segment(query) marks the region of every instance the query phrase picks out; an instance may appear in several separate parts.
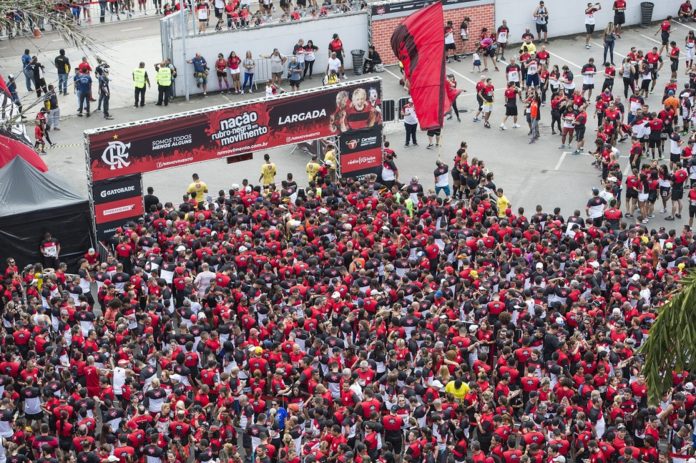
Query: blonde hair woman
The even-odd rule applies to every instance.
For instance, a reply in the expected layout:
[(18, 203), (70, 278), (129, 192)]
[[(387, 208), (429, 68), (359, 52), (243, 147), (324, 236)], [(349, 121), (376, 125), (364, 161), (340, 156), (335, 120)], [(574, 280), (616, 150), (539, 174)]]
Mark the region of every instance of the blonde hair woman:
[[(615, 27), (613, 22), (609, 22), (604, 32), (604, 41), (603, 62), (605, 63), (609, 62), (614, 66), (614, 48), (616, 37)], [(610, 60), (607, 62), (607, 52), (609, 52), (609, 56)]]

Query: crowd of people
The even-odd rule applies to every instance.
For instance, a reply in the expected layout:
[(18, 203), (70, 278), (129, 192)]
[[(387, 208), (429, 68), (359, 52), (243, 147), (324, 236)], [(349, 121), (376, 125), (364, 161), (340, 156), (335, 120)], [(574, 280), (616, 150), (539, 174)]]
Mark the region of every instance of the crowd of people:
[[(21, 270), (10, 257), (2, 268), (2, 360), (0, 364), (0, 459), (9, 462), (281, 462), (478, 462), (482, 463), (590, 461), (594, 463), (692, 461), (695, 393), (692, 372), (672, 372), (674, 388), (649, 406), (639, 350), (660, 307), (695, 263), (696, 242), (690, 225), (677, 230), (653, 229), (623, 221), (608, 209), (599, 217), (592, 199), (584, 212), (514, 208), (482, 161), (470, 156), (464, 142), (453, 159), (453, 193), (440, 182), (438, 192), (425, 190), (417, 177), (404, 184), (371, 176), (362, 180), (338, 179), (315, 161), (301, 187), (291, 173), (278, 183), (276, 166), (267, 157), (258, 184), (249, 179), (214, 193), (197, 174), (179, 204), (161, 201), (148, 189), (146, 216), (117, 230), (103, 258), (90, 249), (80, 261), (78, 274), (68, 274), (60, 259), (60, 243), (48, 233), (42, 243), (42, 263)], [(448, 163), (438, 162), (434, 176), (448, 177)]]

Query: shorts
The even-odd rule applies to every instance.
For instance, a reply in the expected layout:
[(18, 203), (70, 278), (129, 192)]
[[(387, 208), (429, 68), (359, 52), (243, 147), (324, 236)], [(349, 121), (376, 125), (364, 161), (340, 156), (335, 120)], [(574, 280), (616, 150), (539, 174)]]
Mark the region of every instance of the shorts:
[(482, 106), (482, 110), (484, 113), (488, 113), (492, 112), (493, 103), (491, 102), (484, 102)]
[(654, 148), (658, 147), (659, 143), (660, 143), (659, 134), (654, 134), (658, 136), (654, 136), (651, 134), (648, 141), (648, 145), (650, 148)]
[(670, 68), (672, 72), (676, 72), (678, 69), (679, 61), (675, 59), (670, 59), (671, 63)]
[(591, 34), (593, 33), (595, 29), (595, 25), (585, 24), (587, 34)]
[(227, 75), (225, 71), (216, 71), (217, 75), (218, 78), (222, 78), (227, 76)]
[(667, 46), (669, 43), (669, 33), (664, 31), (662, 31), (661, 34), (661, 39), (662, 45)]
[(630, 188), (626, 190), (626, 198), (629, 199), (637, 199), (638, 197), (638, 190), (632, 189), (634, 188)]
[(617, 25), (623, 25), (625, 22), (625, 13), (623, 12), (615, 12), (614, 19), (614, 24)]
[(477, 94), (476, 98), (478, 105), (478, 110), (481, 111), (483, 107), (483, 101)]
[(696, 205), (689, 205), (689, 217), (692, 218), (696, 218)]
[(537, 33), (545, 32), (546, 34), (547, 30), (547, 24), (536, 24), (536, 29)]
[(582, 86), (583, 91), (588, 90), (594, 89), (594, 84), (583, 84), (583, 88)]
[(641, 89), (645, 91), (647, 91), (651, 88), (650, 87), (652, 80), (643, 79), (641, 83)]
[(650, 190), (648, 194), (648, 199), (647, 197), (648, 202), (652, 203), (653, 204), (656, 202), (657, 198), (657, 190)]
[(575, 131), (576, 141), (580, 142), (585, 140), (584, 139), (586, 127), (584, 126), (576, 126)]
[(215, 17), (219, 19), (221, 19), (223, 15), (223, 9), (219, 8), (216, 8), (214, 9), (215, 13)]
[(670, 198), (670, 193), (671, 187), (660, 187), (660, 196), (665, 199), (667, 199), (669, 196)]
[(431, 129), (433, 130), (428, 130), (426, 134), (427, 134), (428, 137), (436, 136), (440, 136), (441, 134), (441, 129)]
[(518, 109), (516, 105), (514, 106), (505, 105), (505, 116), (517, 116), (518, 114)]
[(677, 164), (679, 164), (681, 160), (681, 155), (679, 154), (670, 153), (670, 162)]
[(241, 71), (240, 72), (240, 68), (234, 69), (230, 68), (230, 74), (234, 76), (235, 75), (239, 75)]
[(683, 186), (678, 186), (680, 187), (673, 187), (672, 189), (671, 196), (671, 200), (674, 201), (678, 201), (682, 199), (684, 193)]
[(574, 128), (568, 128), (564, 127), (561, 132), (565, 135), (569, 135), (572, 141), (573, 136), (574, 132)]
[(526, 78), (526, 83), (527, 87), (539, 87), (540, 83), (538, 74), (528, 74)]
[(445, 50), (456, 50), (456, 46), (455, 43), (447, 43), (449, 44), (445, 44)]

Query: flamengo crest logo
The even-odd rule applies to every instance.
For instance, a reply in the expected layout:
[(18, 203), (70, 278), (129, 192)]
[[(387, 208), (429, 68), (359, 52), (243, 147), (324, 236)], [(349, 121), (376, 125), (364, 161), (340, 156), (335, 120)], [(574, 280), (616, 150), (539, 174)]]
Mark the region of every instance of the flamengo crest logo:
[(129, 149), (132, 143), (124, 143), (120, 141), (110, 141), (102, 155), (103, 162), (110, 166), (110, 171), (130, 166), (130, 162), (127, 160), (129, 156)]

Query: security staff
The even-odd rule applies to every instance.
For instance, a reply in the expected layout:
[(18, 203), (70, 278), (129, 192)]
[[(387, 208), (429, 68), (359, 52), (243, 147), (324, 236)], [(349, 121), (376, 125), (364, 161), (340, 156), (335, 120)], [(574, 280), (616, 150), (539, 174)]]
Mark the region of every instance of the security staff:
[(134, 93), (135, 97), (135, 105), (136, 109), (139, 105), (142, 107), (146, 104), (144, 103), (146, 87), (151, 87), (148, 75), (145, 69), (145, 62), (140, 62), (138, 67), (133, 72), (133, 80), (135, 89)]
[(167, 66), (166, 62), (164, 62), (154, 65), (157, 72), (156, 77), (158, 88), (158, 100), (156, 105), (161, 106), (164, 102), (164, 106), (168, 106), (170, 92), (172, 81), (172, 70)]

